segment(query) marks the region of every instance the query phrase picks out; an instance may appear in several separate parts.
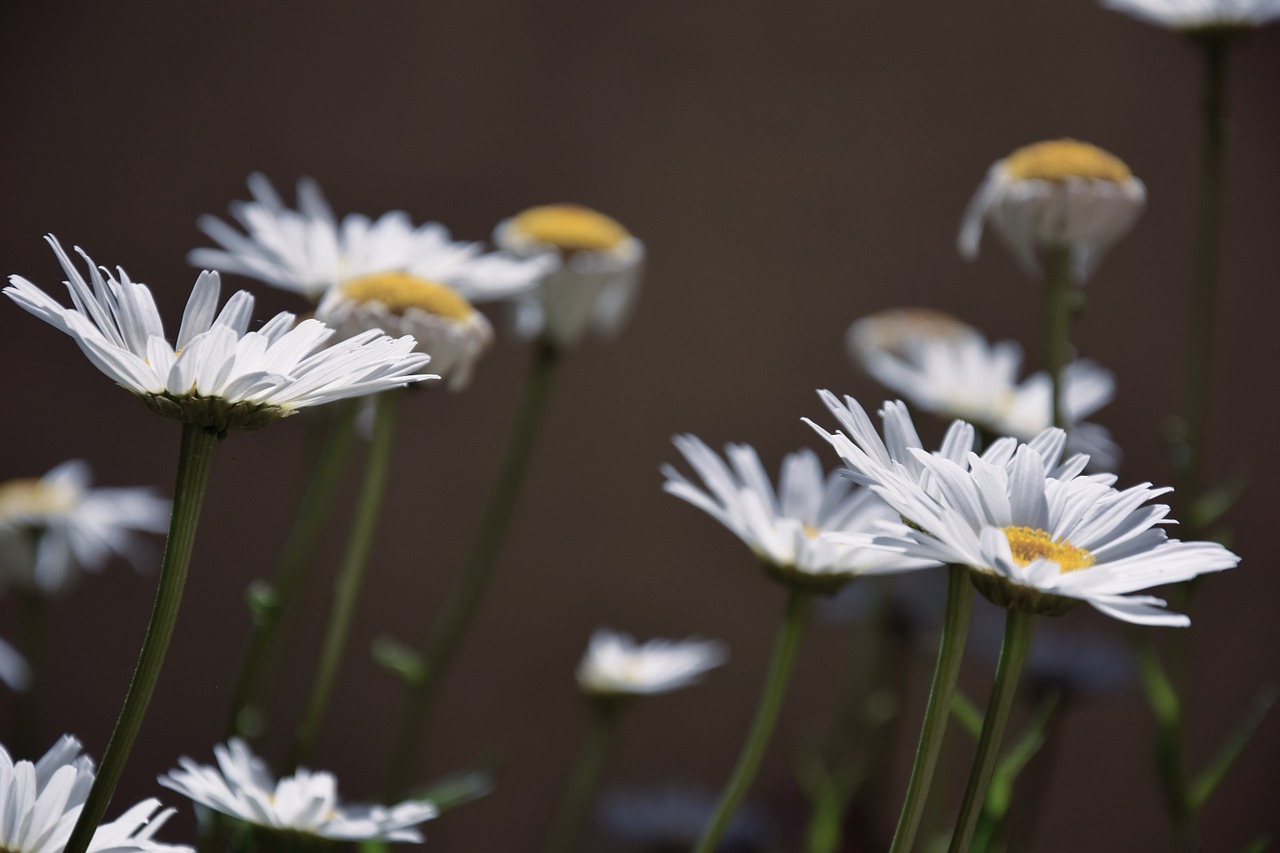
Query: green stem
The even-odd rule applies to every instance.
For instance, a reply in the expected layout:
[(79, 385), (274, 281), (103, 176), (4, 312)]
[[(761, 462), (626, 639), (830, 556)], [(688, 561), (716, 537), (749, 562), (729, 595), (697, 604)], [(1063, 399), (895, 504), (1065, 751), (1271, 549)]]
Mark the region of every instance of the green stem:
[(30, 670), (30, 681), (25, 690), (14, 694), (13, 717), (13, 731), (10, 747), (14, 755), (35, 756), (39, 747), (39, 718), (38, 695), (41, 685), (42, 662), (47, 632), (48, 607), (45, 596), (36, 588), (21, 590), (19, 597), (19, 649)]
[(755, 777), (775, 727), (792, 670), (811, 600), (811, 592), (794, 587), (790, 593), (783, 621), (777, 635), (765, 687), (751, 728), (732, 775), (722, 794), (715, 811), (693, 853), (711, 853), (716, 850)]
[(343, 560), (334, 587), (334, 599), (306, 714), (296, 733), (287, 764), (291, 770), (308, 760), (325, 717), (346, 647), (378, 521), (390, 466), (396, 413), (403, 391), (393, 390), (377, 394), (375, 424), (356, 512)]
[(575, 848), (576, 842), (586, 821), (598, 782), (608, 757), (614, 737), (620, 704), (617, 697), (600, 697), (593, 701), (593, 720), (581, 747), (547, 848), (548, 853), (569, 853)]
[(63, 853), (85, 853), (106, 811), (141, 725), (160, 673), (177, 618), (201, 510), (218, 436), (192, 424), (183, 424), (170, 528), (161, 567), (156, 598), (142, 647), (128, 691), (92, 788)]
[(303, 497), (296, 520), (272, 573), (270, 587), (273, 600), (258, 614), (243, 652), (233, 684), (225, 728), (228, 737), (246, 734), (246, 722), (271, 665), (276, 641), (292, 613), (334, 502), (346, 467), (353, 438), (357, 404), (348, 401), (335, 406), (318, 460)]
[(410, 682), (394, 739), (386, 793), (393, 800), (403, 796), (410, 783), (418, 755), (428, 709), (441, 678), (483, 595), (501, 550), (535, 444), (550, 386), (560, 354), (553, 345), (541, 341), (536, 347), (526, 383), (507, 437), (496, 480), (466, 562), (434, 622), (421, 650), (422, 660), (421, 675)]
[(906, 853), (912, 849), (925, 809), (929, 790), (951, 712), (952, 701), (968, 634), (974, 589), (965, 566), (949, 566), (946, 611), (933, 679), (922, 725), (920, 739), (905, 799), (889, 853)]
[(1070, 248), (1059, 247), (1048, 250), (1045, 260), (1046, 300), (1046, 369), (1050, 377), (1052, 392), (1052, 422), (1055, 427), (1066, 429), (1068, 424), (1064, 401), (1063, 375), (1070, 358), (1070, 336), (1073, 311), (1073, 290), (1075, 286)]
[(1016, 694), (1017, 687), (1030, 644), (1034, 616), (1011, 608), (1007, 614), (1004, 640), (982, 730), (967, 786), (962, 801), (959, 818), (952, 836), (949, 853), (965, 853), (968, 849), (985, 802), (993, 773), (999, 757), (1000, 749)]

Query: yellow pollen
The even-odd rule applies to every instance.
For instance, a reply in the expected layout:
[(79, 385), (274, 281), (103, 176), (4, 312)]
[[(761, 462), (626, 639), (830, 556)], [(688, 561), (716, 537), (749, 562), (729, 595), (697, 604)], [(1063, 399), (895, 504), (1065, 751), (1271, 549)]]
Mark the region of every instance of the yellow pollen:
[(801, 529), (807, 538), (816, 538), (819, 534), (820, 531), (814, 525), (808, 524), (804, 524)]
[(1079, 178), (1103, 180), (1119, 184), (1129, 181), (1132, 176), (1130, 169), (1122, 160), (1096, 146), (1070, 139), (1060, 139), (1037, 143), (1017, 149), (1004, 160), (1004, 169), (1011, 178), (1022, 180), (1040, 180), (1061, 183), (1069, 178)]
[(467, 300), (445, 284), (420, 278), (401, 272), (386, 272), (373, 274), (350, 280), (341, 285), (342, 293), (350, 299), (360, 302), (379, 302), (393, 313), (402, 315), (411, 307), (425, 312), (450, 319), (460, 320), (465, 319), (473, 313), (473, 308)]
[(534, 240), (552, 245), (563, 252), (609, 250), (617, 247), (629, 237), (629, 232), (614, 219), (584, 206), (568, 204), (558, 204), (530, 208), (515, 216), (512, 223), (516, 230)]
[(52, 485), (33, 478), (23, 478), (0, 483), (0, 521), (21, 515), (36, 516), (50, 516), (69, 511), (77, 504), (77, 490), (65, 484)]
[(1067, 542), (1055, 542), (1049, 533), (1041, 529), (1021, 526), (1009, 526), (1003, 528), (1009, 542), (1013, 558), (1020, 565), (1025, 566), (1038, 559), (1043, 558), (1057, 563), (1063, 573), (1089, 568), (1095, 563), (1095, 557), (1087, 550), (1074, 546)]

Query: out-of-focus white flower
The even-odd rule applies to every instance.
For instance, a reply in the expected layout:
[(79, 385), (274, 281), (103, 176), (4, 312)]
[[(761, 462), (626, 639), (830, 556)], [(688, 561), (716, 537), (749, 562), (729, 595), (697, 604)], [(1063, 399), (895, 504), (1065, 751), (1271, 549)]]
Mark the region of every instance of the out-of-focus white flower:
[[(970, 453), (963, 461), (911, 449), (886, 453), (886, 447), (902, 444), (887, 418), (885, 442), (881, 443), (860, 405), (847, 397), (844, 405), (826, 393), (823, 399), (849, 433), (822, 431), (849, 467), (852, 477), (866, 484), (911, 525), (879, 536), (874, 543), (906, 556), (968, 566), (976, 586), (995, 604), (1028, 612), (1058, 614), (1081, 599), (1111, 617), (1138, 624), (1188, 626), (1187, 616), (1167, 612), (1161, 599), (1127, 593), (1234, 567), (1240, 558), (1216, 543), (1169, 540), (1162, 527), (1170, 508), (1146, 503), (1169, 490), (1142, 484), (1118, 492), (1113, 474), (1081, 475), (1088, 458), (1079, 455), (1060, 461), (1066, 440), (1063, 431), (1052, 428), (1025, 445), (1006, 438), (994, 443), (982, 457)], [(910, 468), (900, 460), (911, 458)]]
[(30, 687), (31, 679), (31, 670), (24, 657), (7, 641), (0, 639), (0, 680), (15, 692), (24, 692)]
[(294, 775), (274, 780), (259, 757), (255, 756), (243, 740), (233, 738), (227, 745), (214, 746), (218, 767), (197, 764), (186, 756), (179, 760), (180, 768), (158, 778), (159, 783), (209, 808), (248, 824), (270, 830), (342, 841), (422, 842), (421, 834), (414, 826), (437, 816), (438, 809), (430, 803), (409, 801), (390, 807), (374, 805), (344, 806), (338, 804), (335, 777), (329, 773), (300, 769)]
[(521, 256), (550, 255), (559, 259), (558, 268), (544, 279), (534, 297), (514, 302), (516, 331), (529, 339), (540, 335), (556, 347), (574, 346), (589, 329), (606, 338), (615, 335), (628, 318), (639, 288), (645, 246), (615, 220), (590, 208), (566, 203), (533, 207), (498, 224), (493, 240), (501, 248)]
[[(991, 344), (975, 329), (939, 311), (914, 309), (895, 309), (862, 318), (851, 325), (846, 338), (851, 355), (874, 378), (918, 408), (943, 417), (964, 419), (994, 434), (1011, 436), (1027, 442), (1052, 425), (1052, 384), (1047, 372), (1038, 372), (1019, 382), (1018, 374), (1023, 352), (1014, 340)], [(1111, 469), (1118, 463), (1119, 450), (1104, 427), (1083, 420), (1113, 399), (1114, 381), (1111, 373), (1086, 359), (1070, 363), (1063, 371), (1063, 407), (1068, 423), (1068, 449), (1088, 454), (1099, 469)]]
[(1069, 249), (1076, 277), (1081, 283), (1091, 275), (1110, 246), (1130, 230), (1145, 206), (1146, 189), (1122, 160), (1095, 146), (1068, 138), (1026, 145), (993, 165), (965, 211), (958, 239), (959, 253), (969, 259), (976, 257), (985, 223), (989, 221), (1005, 240), (1024, 269), (1034, 277), (1042, 276), (1042, 253), (1058, 249)]
[[(5, 853), (62, 853), (85, 803), (95, 778), (92, 760), (81, 754), (81, 745), (74, 737), (64, 736), (38, 762), (14, 761), (4, 748), (0, 747), (0, 847)], [(192, 848), (159, 843), (151, 839), (175, 810), (160, 808), (160, 802), (154, 798), (141, 801), (115, 821), (100, 825), (88, 846), (89, 853), (192, 853)]]
[[(719, 800), (718, 793), (680, 784), (669, 784), (655, 788), (612, 791), (602, 797), (598, 812), (601, 822), (609, 833), (618, 840), (644, 853), (668, 853), (672, 851), (693, 849), (714, 813)], [(739, 809), (734, 815), (718, 850), (742, 852), (776, 850), (779, 833), (776, 821), (760, 810), (748, 806)]]
[(1103, 0), (1103, 6), (1124, 13), (1143, 21), (1170, 29), (1187, 32), (1252, 29), (1280, 19), (1280, 0)]
[(641, 644), (636, 643), (630, 636), (599, 628), (591, 637), (588, 649), (577, 670), (577, 680), (582, 690), (588, 694), (608, 696), (663, 693), (694, 684), (709, 670), (724, 663), (728, 656), (725, 645), (715, 641), (694, 640), (674, 641), (657, 639)]
[(74, 459), (56, 467), (41, 478), (18, 479), (0, 483), (0, 586), (12, 584), (50, 594), (62, 589), (75, 578), (77, 570), (99, 572), (112, 556), (122, 556), (137, 566), (141, 565), (137, 534), (141, 532), (162, 533), (167, 529), (171, 502), (158, 497), (148, 488), (90, 488), (91, 474), (87, 463)]
[[(885, 529), (901, 526), (896, 514), (870, 492), (853, 486), (837, 472), (825, 474), (815, 452), (807, 449), (787, 455), (783, 462), (778, 490), (774, 489), (755, 449), (745, 444), (726, 445), (728, 464), (698, 438), (684, 434), (673, 441), (702, 481), (706, 490), (698, 488), (672, 467), (663, 465), (664, 490), (707, 512), (746, 543), (771, 570), (789, 582), (835, 589), (860, 575), (905, 571), (936, 566), (934, 561), (905, 558), (882, 549), (863, 547)], [(827, 535), (832, 533), (847, 534), (840, 542)]]
[(283, 311), (254, 331), (249, 331), (254, 297), (242, 290), (217, 313), (220, 285), (218, 273), (202, 272), (190, 296), (175, 345), (168, 342), (150, 290), (117, 267), (118, 278), (98, 268), (84, 252), (77, 249), (88, 265), (93, 288), (87, 283), (51, 234), (48, 239), (65, 273), (74, 308), (65, 307), (29, 281), (15, 274), (4, 292), (20, 306), (73, 338), (94, 366), (163, 415), (216, 431), (257, 428), (304, 407), (374, 393), (432, 377), (414, 373), (430, 359), (414, 350), (415, 341), (407, 336), (395, 340), (373, 330), (320, 349), (335, 331), (316, 319), (295, 323), (295, 315)]

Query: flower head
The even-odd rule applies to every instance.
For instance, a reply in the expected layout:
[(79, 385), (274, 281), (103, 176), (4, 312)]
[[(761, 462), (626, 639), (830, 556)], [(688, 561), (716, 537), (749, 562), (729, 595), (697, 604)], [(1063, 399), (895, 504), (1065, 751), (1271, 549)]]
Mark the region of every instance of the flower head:
[(606, 337), (616, 334), (627, 319), (639, 287), (645, 246), (615, 220), (590, 208), (567, 204), (536, 206), (499, 223), (493, 239), (498, 246), (520, 256), (548, 255), (558, 259), (558, 268), (544, 279), (535, 297), (516, 302), (516, 330), (524, 337), (542, 336), (551, 343), (560, 347), (576, 345), (589, 328)]
[(167, 529), (171, 502), (156, 496), (147, 488), (90, 488), (90, 466), (81, 460), (71, 460), (56, 467), (40, 479), (18, 479), (0, 483), (0, 586), (11, 583), (49, 593), (63, 589), (75, 576), (77, 570), (99, 571), (114, 554), (139, 564), (137, 532), (161, 533)]
[(1145, 205), (1145, 188), (1122, 160), (1097, 147), (1068, 138), (1026, 145), (993, 165), (965, 211), (958, 239), (960, 254), (969, 259), (976, 258), (985, 222), (990, 221), (1023, 266), (1032, 276), (1041, 276), (1041, 253), (1047, 250), (1068, 249), (1078, 279), (1083, 283), (1096, 268), (1108, 248), (1130, 230)]
[(1280, 19), (1280, 0), (1103, 0), (1104, 6), (1152, 24), (1174, 30), (1191, 33), (1252, 29)]
[(159, 783), (209, 808), (248, 824), (274, 831), (298, 833), (318, 838), (347, 841), (422, 842), (422, 836), (415, 826), (438, 815), (436, 807), (428, 802), (407, 801), (395, 806), (342, 806), (338, 804), (335, 779), (332, 774), (301, 769), (291, 776), (274, 781), (261, 759), (254, 755), (243, 740), (233, 738), (228, 744), (214, 747), (218, 767), (200, 765), (185, 756), (179, 760), (180, 768), (158, 778)]
[[(863, 318), (852, 324), (846, 337), (850, 352), (872, 377), (908, 400), (915, 407), (939, 416), (964, 419), (992, 433), (1029, 441), (1052, 424), (1052, 384), (1047, 372), (1038, 372), (1019, 382), (1017, 378), (1023, 351), (1014, 340), (990, 344), (977, 330), (941, 312), (898, 308)], [(1110, 372), (1085, 359), (1069, 363), (1063, 373), (1063, 405), (1068, 421), (1068, 449), (1089, 454), (1099, 469), (1113, 468), (1118, 461), (1119, 450), (1104, 427), (1081, 421), (1113, 399), (1114, 381)]]
[(54, 238), (47, 238), (68, 278), (66, 282), (74, 307), (68, 309), (23, 277), (13, 276), (4, 292), (21, 307), (71, 336), (98, 369), (163, 415), (221, 433), (229, 429), (253, 429), (305, 407), (389, 389), (430, 378), (414, 372), (428, 361), (428, 356), (413, 352), (415, 341), (407, 336), (395, 340), (372, 330), (320, 349), (335, 332), (317, 319), (295, 323), (294, 315), (283, 311), (254, 331), (249, 331), (254, 297), (240, 290), (217, 313), (220, 285), (218, 273), (202, 272), (189, 298), (175, 344), (168, 343), (151, 291), (117, 267), (118, 277), (96, 267), (84, 252), (77, 249), (88, 265), (92, 289)]
[[(788, 455), (784, 460), (776, 493), (753, 447), (731, 444), (726, 447), (727, 464), (702, 441), (691, 435), (677, 436), (673, 441), (706, 487), (700, 490), (671, 466), (663, 466), (664, 490), (709, 513), (748, 545), (775, 575), (788, 582), (834, 590), (860, 575), (903, 571), (936, 566), (936, 562), (901, 557), (883, 550), (863, 546), (884, 528), (900, 526), (896, 514), (870, 492), (853, 486), (836, 472), (825, 475), (815, 452), (807, 449)], [(824, 534), (846, 533), (847, 539), (839, 542)]]
[(636, 643), (630, 636), (599, 628), (591, 638), (588, 649), (577, 670), (577, 680), (582, 690), (588, 694), (609, 696), (664, 693), (694, 684), (709, 670), (724, 663), (728, 656), (724, 644), (713, 641), (692, 640), (676, 641), (656, 639), (643, 644)]
[[(14, 762), (6, 750), (0, 747), (0, 820), (0, 849), (9, 853), (61, 853), (68, 841), (94, 781), (95, 775), (92, 761), (81, 753), (81, 745), (74, 737), (63, 736), (35, 763), (26, 760)], [(175, 810), (161, 809), (158, 799), (147, 799), (130, 808), (117, 821), (100, 825), (87, 848), (92, 853), (191, 853), (191, 847), (162, 844), (151, 839)]]
[(971, 452), (961, 459), (923, 452), (902, 439), (901, 413), (886, 407), (885, 440), (882, 444), (861, 407), (848, 397), (844, 404), (824, 391), (823, 400), (848, 432), (823, 433), (841, 456), (854, 479), (865, 484), (910, 523), (910, 527), (878, 536), (875, 544), (903, 555), (968, 566), (975, 584), (989, 599), (1005, 607), (1039, 613), (1061, 613), (1080, 600), (1115, 618), (1140, 624), (1186, 626), (1188, 617), (1167, 612), (1161, 599), (1127, 593), (1234, 567), (1240, 558), (1216, 543), (1171, 541), (1161, 528), (1170, 508), (1147, 502), (1168, 491), (1142, 484), (1120, 491), (1113, 488), (1114, 475), (1081, 475), (1088, 458), (1079, 454), (1062, 461), (1065, 434), (1052, 428), (1026, 444), (1007, 438), (996, 441), (980, 456)]

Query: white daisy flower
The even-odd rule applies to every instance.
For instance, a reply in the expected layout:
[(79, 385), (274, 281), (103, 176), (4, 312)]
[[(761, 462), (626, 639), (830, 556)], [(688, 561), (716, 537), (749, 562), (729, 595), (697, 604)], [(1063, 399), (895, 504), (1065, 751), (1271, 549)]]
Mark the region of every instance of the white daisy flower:
[(140, 567), (138, 532), (163, 533), (167, 529), (171, 502), (157, 496), (148, 488), (90, 488), (91, 475), (87, 462), (73, 459), (56, 467), (41, 478), (18, 479), (0, 483), (0, 585), (13, 584), (50, 594), (65, 588), (79, 570), (99, 572), (111, 557), (119, 555)]
[(589, 329), (603, 337), (614, 337), (628, 318), (639, 289), (645, 246), (617, 221), (590, 208), (566, 203), (533, 207), (498, 224), (493, 240), (498, 247), (524, 257), (550, 253), (559, 260), (558, 268), (544, 279), (535, 297), (514, 302), (516, 332), (528, 339), (539, 335), (557, 347), (574, 346)]
[[(846, 340), (852, 357), (876, 380), (906, 398), (914, 407), (944, 417), (964, 419), (996, 435), (1005, 435), (1028, 441), (1052, 425), (1052, 383), (1048, 374), (1040, 371), (1018, 382), (1022, 351), (1014, 340), (990, 344), (976, 329), (941, 312), (921, 309), (893, 309), (861, 319), (850, 325)], [(1078, 360), (1066, 366), (1063, 375), (1063, 408), (1068, 421), (1068, 449), (1088, 454), (1099, 469), (1111, 469), (1118, 463), (1119, 450), (1104, 427), (1082, 421), (1114, 398), (1114, 380), (1110, 372), (1087, 360)]]
[[(1063, 431), (1051, 428), (1026, 445), (1002, 438), (980, 457), (971, 453), (962, 461), (909, 448), (887, 452), (860, 406), (847, 398), (844, 405), (824, 391), (823, 399), (850, 434), (822, 432), (849, 466), (851, 477), (866, 484), (912, 526), (877, 537), (876, 544), (906, 556), (968, 566), (975, 584), (988, 598), (1003, 606), (1038, 613), (1061, 613), (1080, 600), (1115, 618), (1139, 624), (1186, 626), (1187, 616), (1165, 612), (1163, 599), (1127, 593), (1234, 567), (1240, 558), (1216, 543), (1170, 540), (1161, 527), (1170, 508), (1146, 503), (1169, 490), (1142, 484), (1118, 492), (1113, 475), (1081, 475), (1088, 458), (1078, 455), (1060, 462), (1066, 439)], [(901, 428), (886, 417), (886, 442), (890, 447), (902, 444), (893, 434)]]
[(150, 290), (117, 268), (119, 278), (94, 266), (91, 258), (77, 248), (89, 267), (92, 289), (51, 234), (48, 239), (64, 271), (74, 307), (68, 309), (29, 281), (15, 274), (4, 292), (20, 306), (71, 336), (98, 369), (163, 415), (219, 432), (231, 429), (253, 429), (303, 408), (402, 386), (432, 377), (414, 373), (428, 361), (428, 356), (413, 352), (415, 341), (409, 336), (393, 339), (373, 330), (319, 349), (335, 332), (317, 319), (295, 323), (294, 315), (283, 311), (254, 331), (249, 330), (254, 298), (244, 290), (235, 294), (217, 314), (220, 284), (217, 272), (201, 272), (190, 296), (175, 345), (168, 342)]
[[(935, 561), (906, 558), (878, 548), (864, 547), (883, 530), (901, 526), (897, 515), (870, 492), (854, 487), (836, 471), (826, 476), (815, 452), (807, 449), (787, 455), (783, 461), (778, 490), (774, 489), (755, 449), (745, 444), (726, 445), (728, 464), (698, 438), (684, 434), (673, 441), (703, 482), (705, 490), (694, 485), (671, 466), (663, 466), (664, 490), (707, 512), (745, 542), (775, 575), (786, 582), (832, 591), (860, 575), (889, 573), (937, 566)], [(848, 534), (842, 542), (829, 537), (830, 533)]]
[(599, 628), (590, 639), (588, 650), (577, 668), (577, 681), (582, 690), (588, 694), (612, 696), (631, 694), (651, 694), (664, 693), (697, 683), (707, 671), (724, 663), (729, 655), (724, 644), (714, 641), (693, 640), (675, 641), (657, 639), (641, 644), (635, 642), (631, 636)]
[(1170, 29), (1186, 32), (1226, 30), (1255, 28), (1280, 19), (1280, 0), (1103, 0), (1103, 6), (1124, 13), (1143, 21)]
[[(67, 843), (94, 781), (95, 775), (92, 761), (81, 753), (81, 745), (74, 737), (64, 736), (38, 761), (14, 761), (4, 747), (0, 748), (0, 849), (9, 853), (61, 853)], [(175, 811), (161, 808), (158, 800), (151, 798), (138, 803), (113, 822), (101, 825), (94, 834), (88, 848), (89, 853), (191, 853), (191, 847), (164, 844), (154, 841), (154, 835)]]
[(994, 164), (965, 211), (958, 239), (959, 252), (967, 259), (976, 258), (985, 223), (989, 221), (1005, 240), (1024, 269), (1037, 278), (1042, 275), (1041, 253), (1046, 250), (1068, 248), (1077, 279), (1083, 283), (1098, 265), (1109, 247), (1130, 230), (1145, 206), (1146, 189), (1123, 161), (1102, 149), (1071, 139), (1061, 139), (1024, 146)]
[(256, 827), (338, 841), (422, 842), (422, 835), (414, 826), (437, 816), (437, 809), (432, 803), (409, 801), (390, 807), (374, 805), (342, 806), (338, 803), (335, 777), (329, 773), (299, 769), (294, 775), (274, 780), (261, 759), (254, 754), (243, 740), (234, 738), (225, 745), (214, 746), (218, 767), (198, 764), (186, 757), (179, 759), (180, 768), (158, 778), (159, 783), (213, 810)]

